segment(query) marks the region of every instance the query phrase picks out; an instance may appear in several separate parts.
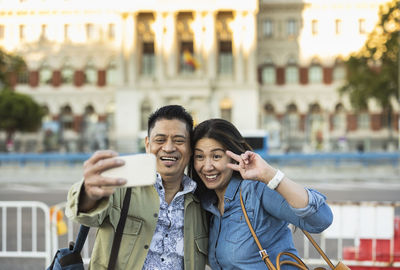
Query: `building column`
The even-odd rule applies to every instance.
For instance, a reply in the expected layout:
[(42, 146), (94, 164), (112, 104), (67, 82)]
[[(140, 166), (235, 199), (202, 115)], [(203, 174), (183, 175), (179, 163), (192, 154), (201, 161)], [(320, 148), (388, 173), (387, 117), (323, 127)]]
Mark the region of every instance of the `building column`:
[(176, 28), (177, 12), (169, 12), (165, 14), (164, 21), (163, 29), (162, 33), (164, 34), (163, 41), (163, 53), (167, 58), (167, 67), (168, 65), (167, 73), (168, 78), (173, 78), (177, 76), (178, 61), (177, 63), (178, 58), (177, 37), (176, 32)]
[(245, 53), (247, 54), (247, 66), (246, 64), (247, 72), (246, 76), (247, 78), (247, 82), (251, 84), (257, 84), (257, 72), (256, 55), (257, 31), (257, 22), (256, 24), (257, 19), (256, 14), (252, 12), (249, 12), (246, 17), (246, 24), (244, 46)]
[(155, 62), (156, 69), (155, 76), (157, 80), (159, 83), (165, 81), (164, 64), (163, 46), (164, 34), (164, 28), (165, 26), (163, 13), (159, 12), (158, 11), (155, 15), (154, 29), (155, 35), (155, 40), (154, 44), (155, 50)]
[(206, 64), (207, 77), (209, 81), (214, 81), (216, 77), (217, 71), (217, 53), (216, 34), (216, 30), (215, 26), (216, 20), (216, 12), (207, 12), (203, 19), (204, 23), (203, 41), (202, 46), (203, 59), (207, 60), (203, 63)]
[(126, 45), (125, 49), (126, 57), (128, 60), (127, 68), (128, 66), (127, 75), (128, 85), (133, 86), (137, 80), (138, 68), (138, 62), (137, 39), (137, 13), (133, 13), (128, 15), (127, 20), (127, 25), (125, 34), (126, 36)]
[(244, 64), (243, 45), (242, 47), (244, 30), (243, 27), (244, 23), (244, 19), (243, 12), (236, 11), (234, 16), (233, 37), (233, 44), (232, 49), (233, 47), (234, 67), (235, 81), (240, 84), (243, 84), (244, 80)]
[(127, 20), (128, 14), (124, 13), (123, 15), (122, 13), (121, 24), (121, 30), (122, 28), (121, 35), (121, 39), (120, 37), (121, 43), (121, 49), (118, 57), (117, 64), (117, 72), (118, 76), (117, 83), (119, 86), (123, 86), (127, 84), (126, 67), (125, 51), (127, 50), (125, 49), (126, 43), (126, 36), (125, 36), (127, 25)]

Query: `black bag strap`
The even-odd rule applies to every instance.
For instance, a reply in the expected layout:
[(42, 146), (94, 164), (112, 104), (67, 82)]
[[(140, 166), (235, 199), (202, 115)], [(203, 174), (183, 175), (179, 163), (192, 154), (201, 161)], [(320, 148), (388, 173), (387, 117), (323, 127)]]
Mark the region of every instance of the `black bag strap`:
[(84, 226), (86, 225), (81, 225), (80, 228), (78, 235), (76, 239), (75, 246), (74, 244), (73, 251), (75, 253), (80, 253), (83, 247), (87, 237), (90, 227)]
[(116, 261), (118, 254), (122, 237), (122, 233), (125, 226), (125, 222), (126, 220), (130, 202), (131, 194), (131, 188), (127, 188), (123, 203), (123, 208), (122, 206), (121, 214), (117, 227), (116, 233), (113, 242), (108, 266), (108, 270), (113, 270), (115, 267)]

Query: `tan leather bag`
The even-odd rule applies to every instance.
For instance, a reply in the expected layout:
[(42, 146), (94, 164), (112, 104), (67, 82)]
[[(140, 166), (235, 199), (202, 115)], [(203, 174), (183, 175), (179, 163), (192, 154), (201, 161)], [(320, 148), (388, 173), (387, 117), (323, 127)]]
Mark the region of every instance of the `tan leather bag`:
[[(240, 190), (240, 201), (242, 210), (247, 224), (260, 251), (259, 252), (260, 256), (267, 266), (269, 270), (280, 270), (282, 265), (289, 264), (299, 268), (303, 270), (308, 270), (309, 268), (307, 266), (299, 257), (292, 253), (288, 252), (283, 252), (279, 253), (276, 259), (276, 268), (272, 263), (265, 249), (263, 249), (253, 228), (249, 220), (244, 204), (242, 196), (241, 189)], [(334, 265), (308, 232), (304, 230), (302, 230), (305, 235), (320, 254), (332, 270), (349, 270), (351, 269), (341, 262), (339, 262), (336, 266)], [(282, 254), (288, 256), (294, 259), (297, 262), (287, 260), (281, 261)], [(314, 270), (321, 270), (326, 268), (319, 267)]]

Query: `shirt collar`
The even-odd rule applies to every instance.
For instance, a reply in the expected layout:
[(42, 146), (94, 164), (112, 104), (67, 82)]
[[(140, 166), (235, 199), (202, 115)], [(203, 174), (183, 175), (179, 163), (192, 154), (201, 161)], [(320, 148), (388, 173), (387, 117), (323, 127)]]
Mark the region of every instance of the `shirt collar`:
[[(183, 190), (177, 193), (184, 194), (191, 193), (195, 193), (194, 192), (197, 186), (197, 183), (189, 177), (186, 175), (184, 175), (182, 181)], [(163, 186), (162, 179), (161, 175), (158, 172), (157, 174), (155, 186), (158, 187), (160, 186), (164, 188)]]
[(224, 196), (226, 199), (233, 200), (240, 186), (241, 182), (242, 181), (236, 178), (232, 178), (229, 183)]

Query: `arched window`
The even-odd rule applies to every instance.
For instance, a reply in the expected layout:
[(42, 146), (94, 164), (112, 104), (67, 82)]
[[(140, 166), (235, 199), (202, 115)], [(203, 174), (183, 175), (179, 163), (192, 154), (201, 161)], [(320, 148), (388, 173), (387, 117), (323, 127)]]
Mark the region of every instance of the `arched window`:
[(74, 119), (71, 107), (69, 105), (65, 105), (65, 106), (61, 108), (60, 119), (59, 117), (60, 124), (64, 132), (66, 130), (71, 130), (73, 129)]
[(277, 120), (275, 114), (275, 110), (272, 104), (271, 103), (267, 103), (264, 105), (263, 116), (263, 127), (268, 130), (269, 127), (274, 124)]
[(332, 120), (332, 127), (334, 131), (338, 131), (345, 132), (347, 123), (346, 122), (346, 113), (344, 107), (341, 103), (340, 103), (336, 105), (334, 114)]
[(300, 118), (297, 110), (297, 106), (295, 104), (291, 104), (287, 106), (287, 108), (286, 113), (285, 113), (283, 125), (284, 125), (284, 130), (286, 133), (288, 137), (290, 137), (294, 136), (298, 132), (300, 124)]

